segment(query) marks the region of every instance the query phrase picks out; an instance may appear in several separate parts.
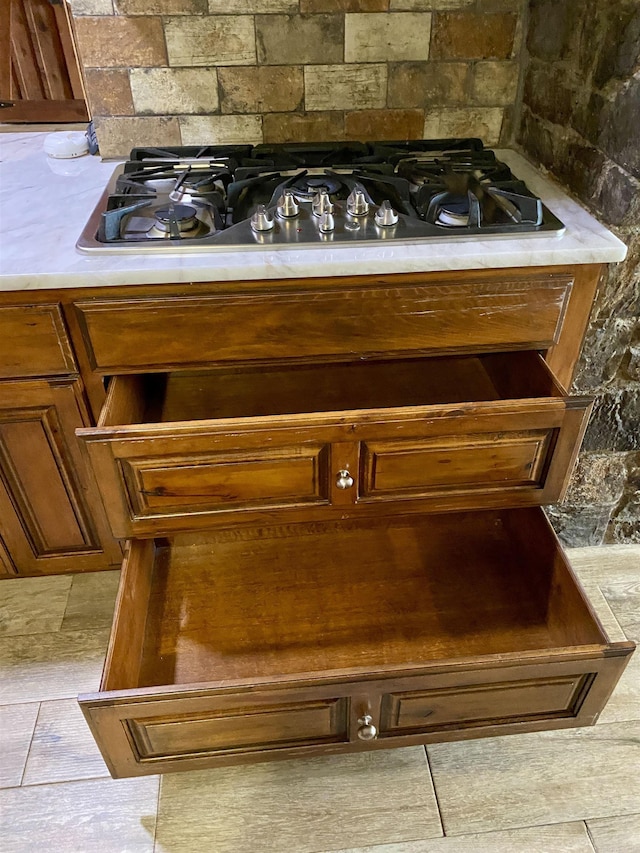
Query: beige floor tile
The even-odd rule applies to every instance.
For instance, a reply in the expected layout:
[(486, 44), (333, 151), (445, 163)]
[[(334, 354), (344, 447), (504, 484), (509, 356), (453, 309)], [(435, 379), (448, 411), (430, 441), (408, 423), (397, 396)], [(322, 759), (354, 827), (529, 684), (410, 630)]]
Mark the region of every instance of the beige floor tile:
[(602, 593), (615, 616), (628, 638), (640, 643), (640, 563), (636, 578), (617, 582), (608, 582), (601, 584)]
[(53, 632), (59, 630), (63, 618), (71, 584), (71, 576), (54, 576), (50, 577), (12, 579), (2, 583), (2, 593), (0, 597), (0, 636), (25, 635)]
[[(640, 564), (639, 566), (636, 581), (629, 579), (603, 585), (602, 594), (622, 628), (626, 636), (640, 644)], [(614, 722), (640, 719), (640, 651), (636, 650), (605, 708), (600, 716), (599, 723)]]
[(308, 853), (338, 846), (344, 847), (440, 836), (441, 827), (424, 750), (419, 747), (291, 761), (164, 776), (162, 780), (155, 853)]
[(640, 722), (625, 722), (578, 729), (428, 746), (435, 786), (447, 835), (456, 835), (635, 813), (640, 811)]
[(595, 848), (598, 853), (640, 853), (640, 813), (621, 817), (593, 820), (589, 820), (587, 824)]
[(610, 640), (614, 642), (627, 640), (627, 636), (616, 617), (600, 587), (594, 580), (586, 579), (581, 579), (581, 584), (589, 600), (596, 612)]
[(88, 630), (102, 628), (111, 628), (115, 601), (119, 580), (120, 571), (106, 571), (75, 575), (73, 579), (61, 630)]
[(98, 689), (108, 638), (108, 630), (64, 632), (48, 634), (4, 638), (0, 644), (0, 695), (3, 705), (43, 700), (75, 697), (80, 692), (90, 692)]
[(622, 581), (638, 579), (640, 572), (640, 545), (617, 545), (613, 546), (590, 547), (570, 549), (567, 552), (572, 565), (581, 579), (589, 579), (603, 585)]
[(110, 776), (78, 704), (74, 699), (42, 702), (28, 756), (22, 785), (27, 785)]
[(37, 702), (32, 704), (7, 705), (0, 706), (0, 788), (12, 787), (20, 785), (35, 725), (39, 706)]
[[(562, 824), (436, 839), (430, 839), (365, 847), (342, 849), (338, 853), (594, 853), (584, 822), (573, 822)], [(321, 853), (335, 853), (327, 850)]]
[(0, 833), (2, 853), (33, 853), (38, 850), (47, 853), (148, 853), (152, 852), (158, 787), (158, 776), (138, 779), (118, 780), (96, 780), (19, 788), (0, 791)]

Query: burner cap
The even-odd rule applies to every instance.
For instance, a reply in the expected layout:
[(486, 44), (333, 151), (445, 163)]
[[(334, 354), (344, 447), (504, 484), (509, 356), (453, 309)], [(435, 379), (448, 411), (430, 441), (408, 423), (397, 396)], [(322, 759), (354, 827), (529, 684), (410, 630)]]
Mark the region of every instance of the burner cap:
[(330, 195), (336, 193), (340, 188), (342, 184), (338, 178), (327, 175), (304, 175), (299, 178), (292, 184), (291, 188), (296, 196), (300, 197), (304, 200), (312, 200), (320, 190), (325, 190)]
[(460, 196), (455, 197), (449, 197), (439, 208), (436, 223), (442, 225), (463, 227), (469, 224), (470, 205), (468, 197)]
[(181, 204), (177, 204), (164, 208), (160, 208), (155, 211), (155, 216), (159, 223), (168, 223), (172, 220), (179, 224), (195, 217), (197, 212), (196, 208), (190, 205)]
[(154, 215), (156, 220), (156, 226), (160, 231), (173, 233), (175, 226), (180, 233), (192, 230), (198, 225), (197, 214), (197, 209), (191, 205), (181, 204), (176, 204), (164, 208), (160, 208), (154, 211)]

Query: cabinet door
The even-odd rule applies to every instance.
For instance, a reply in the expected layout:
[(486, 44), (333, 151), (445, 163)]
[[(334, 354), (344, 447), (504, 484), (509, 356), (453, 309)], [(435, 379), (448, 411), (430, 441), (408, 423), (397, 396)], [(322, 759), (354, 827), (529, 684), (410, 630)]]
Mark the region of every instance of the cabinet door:
[(120, 550), (108, 532), (101, 503), (92, 477), (86, 467), (74, 434), (75, 429), (88, 423), (78, 380), (64, 378), (53, 380), (0, 381), (0, 531), (9, 556), (8, 566), (13, 566), (18, 574), (37, 575), (52, 572), (94, 570), (108, 567), (118, 562)]

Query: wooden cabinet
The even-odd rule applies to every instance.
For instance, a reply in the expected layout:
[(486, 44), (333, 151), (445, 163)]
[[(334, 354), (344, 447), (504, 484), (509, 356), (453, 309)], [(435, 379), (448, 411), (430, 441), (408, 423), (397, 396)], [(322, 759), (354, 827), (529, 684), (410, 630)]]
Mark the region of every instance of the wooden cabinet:
[(118, 559), (118, 547), (109, 534), (93, 480), (82, 457), (74, 431), (87, 423), (79, 382), (73, 378), (51, 378), (0, 381), (0, 530), (6, 550), (6, 563), (15, 574), (34, 575), (71, 570), (81, 571), (105, 568)]
[(2, 103), (1, 122), (41, 123), (86, 122), (88, 117), (78, 57), (67, 3), (53, 0), (4, 0), (0, 25), (0, 99)]
[(597, 279), (595, 269), (574, 269), (230, 285), (229, 291), (87, 300), (76, 303), (77, 317), (92, 371), (110, 378), (107, 396), (96, 426), (80, 430), (115, 533), (130, 540), (101, 690), (80, 703), (114, 777), (594, 723), (624, 667), (634, 645), (610, 641), (585, 599), (539, 506), (562, 496), (586, 423), (591, 401), (567, 394)]
[(0, 549), (0, 574), (8, 576), (95, 570), (115, 565), (121, 557), (121, 550), (110, 532), (94, 479), (84, 459), (74, 431), (91, 423), (84, 399), (83, 387), (61, 306), (56, 300), (35, 304), (0, 306), (0, 535), (2, 542)]
[[(566, 486), (589, 413), (590, 400), (568, 393), (600, 271), (591, 266), (276, 281), (140, 286), (61, 291), (6, 317), (16, 342), (25, 316), (38, 332), (40, 356), (17, 344), (5, 357), (5, 421), (1, 421), (0, 567), (16, 555), (29, 572), (85, 568), (103, 538), (90, 496), (99, 490), (113, 534), (125, 543), (126, 555), (101, 689), (79, 701), (114, 777), (583, 725), (595, 722), (634, 648), (632, 643), (611, 641), (584, 596), (540, 507), (561, 497)], [(38, 486), (35, 471), (49, 471), (55, 514)], [(92, 412), (83, 409), (86, 388)]]

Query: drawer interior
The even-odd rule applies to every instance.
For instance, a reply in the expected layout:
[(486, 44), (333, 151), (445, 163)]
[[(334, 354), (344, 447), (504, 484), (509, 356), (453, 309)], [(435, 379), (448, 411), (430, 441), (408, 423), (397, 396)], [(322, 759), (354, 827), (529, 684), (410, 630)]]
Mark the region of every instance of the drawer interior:
[(607, 639), (583, 596), (553, 534), (540, 509), (498, 511), (405, 517), (297, 526), (279, 527), (185, 534), (162, 540), (134, 541), (126, 561), (102, 690), (119, 690), (154, 686), (237, 681), (256, 684), (278, 676), (321, 677), (329, 672), (372, 672), (424, 665), (439, 661), (572, 648), (607, 643)]
[(233, 418), (415, 406), (455, 404), (516, 399), (561, 397), (565, 394), (538, 353), (527, 351), (481, 355), (352, 362), (224, 370), (216, 369), (113, 377), (99, 427), (126, 424), (141, 424)]

